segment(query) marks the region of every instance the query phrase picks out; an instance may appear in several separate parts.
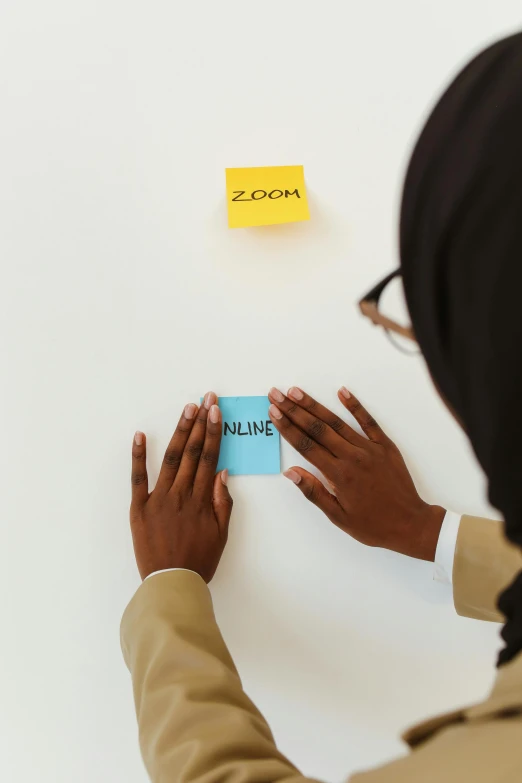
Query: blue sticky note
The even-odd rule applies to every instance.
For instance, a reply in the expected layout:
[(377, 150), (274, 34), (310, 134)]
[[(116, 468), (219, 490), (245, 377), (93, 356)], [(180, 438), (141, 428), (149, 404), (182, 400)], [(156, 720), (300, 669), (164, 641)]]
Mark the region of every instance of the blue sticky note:
[(245, 397), (219, 397), (219, 404), (223, 420), (223, 431), (218, 470), (228, 468), (230, 475), (253, 474), (280, 474), (280, 437), (268, 414), (270, 402), (266, 396), (247, 396)]

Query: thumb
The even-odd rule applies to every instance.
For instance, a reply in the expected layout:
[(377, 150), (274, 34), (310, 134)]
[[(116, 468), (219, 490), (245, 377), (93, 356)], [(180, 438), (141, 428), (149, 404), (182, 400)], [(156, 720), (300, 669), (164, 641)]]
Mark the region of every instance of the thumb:
[(340, 507), (337, 498), (328, 491), (321, 481), (306, 470), (300, 467), (294, 467), (284, 472), (285, 477), (291, 480), (300, 490), (307, 499), (323, 511), (330, 520), (335, 522), (339, 515)]
[(226, 535), (233, 506), (233, 500), (227, 487), (228, 477), (228, 471), (226, 468), (215, 476), (213, 488), (213, 497), (212, 501), (214, 510), (221, 532)]

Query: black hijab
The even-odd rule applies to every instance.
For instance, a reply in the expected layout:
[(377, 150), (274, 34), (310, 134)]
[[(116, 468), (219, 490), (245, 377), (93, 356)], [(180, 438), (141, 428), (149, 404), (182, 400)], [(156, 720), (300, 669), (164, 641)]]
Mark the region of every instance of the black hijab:
[[(405, 291), (413, 327), (435, 383), (460, 418), (488, 480), (490, 502), (504, 514), (506, 536), (522, 548), (522, 33), (492, 45), (465, 67), (440, 100), (427, 123), (414, 150), (405, 181), (400, 228), (401, 259)], [(499, 607), (508, 619), (502, 633), (507, 645), (499, 656), (499, 666), (515, 657), (522, 648), (522, 572), (500, 598)]]

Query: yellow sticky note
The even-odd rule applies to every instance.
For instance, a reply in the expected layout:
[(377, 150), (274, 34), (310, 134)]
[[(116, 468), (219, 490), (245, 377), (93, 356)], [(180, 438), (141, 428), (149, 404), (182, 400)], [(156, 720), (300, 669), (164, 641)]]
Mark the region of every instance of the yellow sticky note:
[(229, 228), (259, 226), (309, 220), (309, 211), (304, 180), (304, 166), (276, 166), (272, 167), (226, 168), (226, 182), (228, 217)]

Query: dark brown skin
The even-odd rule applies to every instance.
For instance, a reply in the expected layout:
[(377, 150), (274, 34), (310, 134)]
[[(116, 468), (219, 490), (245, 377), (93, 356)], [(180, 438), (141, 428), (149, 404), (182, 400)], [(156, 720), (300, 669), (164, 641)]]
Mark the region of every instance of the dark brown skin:
[(142, 432), (135, 433), (132, 451), (132, 499), (130, 511), (131, 528), (137, 564), (142, 580), (155, 571), (171, 568), (184, 568), (197, 572), (208, 584), (214, 575), (226, 543), (233, 502), (227, 487), (227, 470), (216, 475), (222, 431), (222, 421), (215, 394), (209, 391), (201, 408), (193, 404), (186, 406), (167, 449), (155, 489), (149, 495), (146, 465), (146, 438)]
[(429, 505), (420, 498), (399, 450), (355, 397), (343, 387), (338, 394), (340, 401), (356, 420), (367, 437), (362, 436), (344, 421), (297, 387), (292, 387), (286, 396), (276, 389), (270, 391), (270, 418), (282, 436), (302, 455), (323, 474), (331, 490), (305, 469), (295, 466), (284, 474), (297, 485), (307, 499), (320, 508), (333, 523), (363, 544), (385, 548), (419, 559), (433, 561), (440, 530), (445, 513), (444, 508)]
[[(367, 438), (359, 434), (343, 420), (295, 386), (286, 395), (273, 388), (270, 393), (270, 418), (283, 437), (321, 471), (331, 490), (305, 469), (295, 466), (285, 473), (311, 502), (318, 506), (332, 522), (363, 544), (385, 548), (416, 558), (433, 561), (445, 510), (439, 506), (431, 506), (420, 498), (399, 450), (355, 397), (344, 388), (339, 391), (339, 399), (360, 425)], [(212, 579), (226, 544), (233, 501), (227, 487), (227, 471), (216, 474), (222, 430), (222, 421), (215, 394), (209, 391), (201, 408), (193, 404), (186, 406), (166, 452), (155, 490), (149, 494), (146, 466), (146, 441), (144, 433), (136, 432), (132, 452), (132, 498), (130, 517), (136, 559), (142, 580), (155, 571), (171, 568), (184, 568), (198, 572), (207, 583)]]

